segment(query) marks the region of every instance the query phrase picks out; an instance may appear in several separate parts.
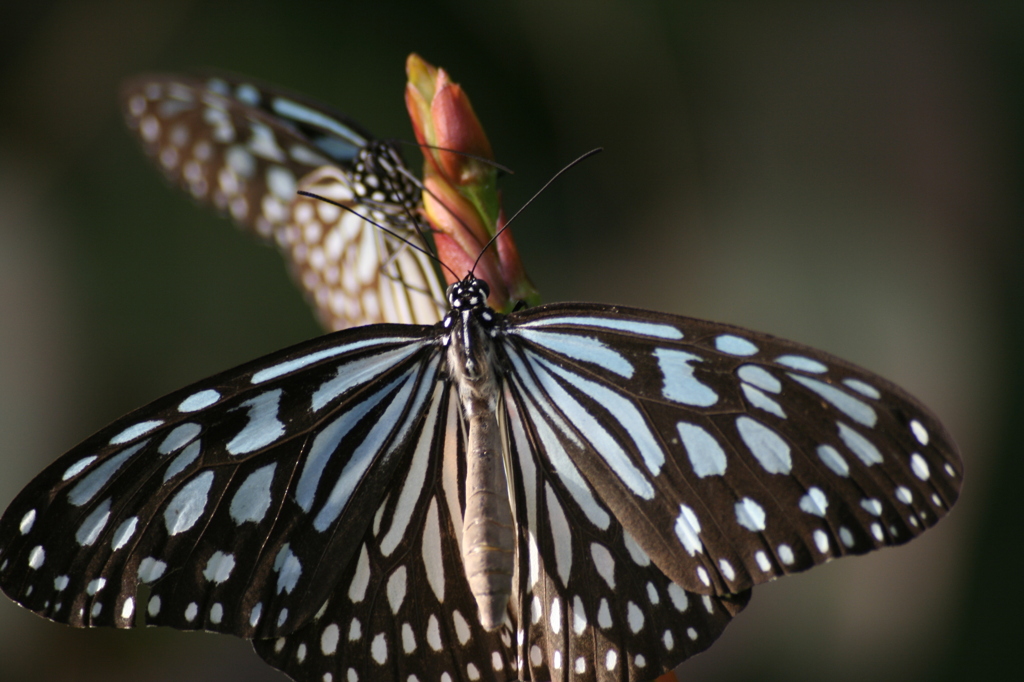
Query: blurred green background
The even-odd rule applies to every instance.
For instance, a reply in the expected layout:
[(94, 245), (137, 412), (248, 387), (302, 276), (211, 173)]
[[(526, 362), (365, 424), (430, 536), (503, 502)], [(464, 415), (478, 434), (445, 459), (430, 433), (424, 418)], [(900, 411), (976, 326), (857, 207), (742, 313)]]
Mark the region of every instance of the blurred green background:
[[(911, 390), (941, 416), (962, 446), (968, 482), (952, 517), (911, 546), (837, 563), (757, 589), (751, 605), (710, 651), (682, 665), (682, 680), (942, 680), (1016, 677), (1024, 595), (1014, 572), (1024, 565), (1024, 361), (1024, 202), (1024, 5), (1018, 2), (748, 3), (621, 1), (577, 2), (49, 1), (0, 5), (0, 507), (57, 455), (120, 414), (208, 374), (317, 334), (319, 329), (276, 255), (166, 185), (124, 129), (116, 104), (118, 82), (137, 72), (217, 67), (278, 83), (336, 105), (383, 137), (412, 138), (402, 102), (404, 58), (411, 50), (444, 67), (468, 90), (500, 161), (518, 171), (504, 183), (506, 207), (516, 208), (564, 163), (596, 145), (608, 150), (563, 178), (519, 219), (515, 232), (527, 267), (546, 300), (578, 299), (625, 303), (740, 324), (821, 347), (877, 371)], [(0, 598), (0, 680), (284, 680), (232, 637), (165, 631), (77, 631), (47, 622)]]

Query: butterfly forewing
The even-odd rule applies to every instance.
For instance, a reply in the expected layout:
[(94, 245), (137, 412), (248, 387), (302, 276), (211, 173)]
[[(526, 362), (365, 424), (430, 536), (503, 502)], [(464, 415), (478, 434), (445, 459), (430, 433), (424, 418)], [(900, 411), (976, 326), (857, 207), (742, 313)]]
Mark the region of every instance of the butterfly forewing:
[[(430, 389), (438, 382), (439, 363), (426, 328), (377, 326), (318, 339), (214, 377), (166, 397), (110, 425), (55, 462), (15, 499), (0, 524), (0, 583), (7, 594), (40, 615), (77, 626), (135, 624), (138, 610), (148, 623), (227, 632), (248, 637), (279, 635), (303, 624), (332, 593), (340, 566), (347, 565), (371, 518), (374, 502), (389, 491), (390, 481), (421, 421)], [(146, 585), (147, 603), (137, 604), (139, 583)]]
[(725, 325), (617, 307), (573, 304), (545, 306), (517, 314), (505, 344), (515, 380), (548, 402), (539, 412), (553, 416), (555, 436), (599, 497), (671, 579), (693, 592), (724, 595), (847, 554), (860, 554), (885, 545), (903, 544), (937, 522), (957, 499), (962, 471), (955, 444), (930, 412), (898, 387), (853, 365), (801, 345)]
[[(206, 79), (154, 75), (128, 81), (122, 93), (126, 118), (147, 152), (170, 179), (196, 199), (229, 214), (237, 224), (277, 244), (306, 295), (314, 302), (322, 321), (330, 330), (382, 321), (433, 324), (443, 315), (441, 277), (430, 258), (353, 214), (327, 204), (299, 201), (297, 190), (320, 192), (423, 248), (427, 241), (417, 225), (420, 193), (394, 147), (377, 140), (351, 120), (309, 99), (247, 80), (223, 76)], [(393, 302), (393, 289), (404, 290), (408, 301)]]

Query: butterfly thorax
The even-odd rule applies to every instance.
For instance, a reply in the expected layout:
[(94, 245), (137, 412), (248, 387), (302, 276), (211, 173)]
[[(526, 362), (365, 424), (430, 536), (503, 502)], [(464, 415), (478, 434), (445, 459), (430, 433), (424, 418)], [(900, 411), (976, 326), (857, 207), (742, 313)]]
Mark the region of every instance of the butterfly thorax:
[(481, 624), (488, 630), (496, 630), (502, 623), (511, 591), (515, 546), (514, 524), (507, 485), (505, 457), (497, 416), (497, 407), (501, 393), (500, 376), (493, 339), (498, 323), (497, 315), (487, 306), (488, 287), (484, 281), (469, 277), (450, 286), (448, 294), (451, 309), (445, 319), (448, 371), (457, 389), (467, 432), (465, 500), (462, 552), (466, 576), (477, 603)]

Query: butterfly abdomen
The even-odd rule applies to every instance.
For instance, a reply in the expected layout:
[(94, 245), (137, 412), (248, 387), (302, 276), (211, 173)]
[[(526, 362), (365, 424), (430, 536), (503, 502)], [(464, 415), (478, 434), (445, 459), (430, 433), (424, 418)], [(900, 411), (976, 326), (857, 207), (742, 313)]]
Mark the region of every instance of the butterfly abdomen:
[(512, 515), (502, 440), (497, 416), (500, 390), (494, 347), (489, 331), (494, 321), (493, 313), (486, 306), (486, 293), (476, 298), (464, 293), (453, 298), (453, 312), (449, 314), (445, 325), (448, 329), (448, 364), (451, 377), (456, 386), (467, 428), (465, 503), (462, 551), (464, 567), (471, 591), (476, 601), (481, 625), (489, 632), (501, 627), (511, 593), (515, 559), (515, 523)]

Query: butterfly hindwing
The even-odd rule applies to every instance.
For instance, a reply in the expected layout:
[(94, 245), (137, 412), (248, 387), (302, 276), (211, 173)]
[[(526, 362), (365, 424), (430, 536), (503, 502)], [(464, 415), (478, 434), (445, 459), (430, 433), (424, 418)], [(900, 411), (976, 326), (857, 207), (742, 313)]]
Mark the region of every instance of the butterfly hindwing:
[(509, 451), (516, 484), (520, 548), (519, 594), (523, 596), (517, 612), (523, 614), (517, 625), (524, 644), (517, 654), (524, 667), (523, 679), (588, 681), (592, 680), (650, 680), (710, 646), (749, 599), (749, 591), (723, 598), (692, 593), (671, 582), (609, 510), (570, 459), (554, 434), (563, 425), (538, 405), (539, 399), (513, 377), (505, 391)]
[[(443, 314), (443, 285), (432, 259), (401, 242), (398, 236), (422, 247), (428, 242), (417, 224), (420, 191), (395, 148), (376, 139), (348, 118), (310, 99), (238, 77), (217, 76), (206, 79), (151, 74), (126, 82), (122, 95), (126, 119), (158, 166), (176, 184), (199, 201), (224, 212), (245, 229), (276, 244), (327, 328), (336, 329), (379, 322), (436, 323)], [(299, 197), (297, 190), (317, 192), (350, 208), (354, 213)], [(369, 217), (395, 234), (388, 234), (358, 216)]]
[(514, 378), (547, 403), (539, 410), (560, 425), (552, 431), (600, 499), (669, 577), (688, 590), (706, 594), (733, 594), (782, 574), (802, 570), (836, 557), (907, 542), (942, 517), (957, 498), (962, 472), (952, 439), (926, 408), (892, 383), (829, 355), (795, 343), (733, 327), (681, 317), (603, 305), (555, 304), (515, 314), (505, 345)]
[(418, 436), (387, 494), (372, 509), (374, 516), (354, 560), (341, 571), (341, 581), (321, 612), (303, 628), (283, 638), (254, 642), (260, 656), (298, 681), (386, 679), (452, 679), (491, 679), (500, 672), (515, 676), (509, 627), (490, 633), (481, 628), (461, 562), (460, 543), (462, 528), (464, 465), (460, 475), (459, 464), (465, 458), (463, 430), (457, 401), (449, 389), (439, 382), (435, 387)]

